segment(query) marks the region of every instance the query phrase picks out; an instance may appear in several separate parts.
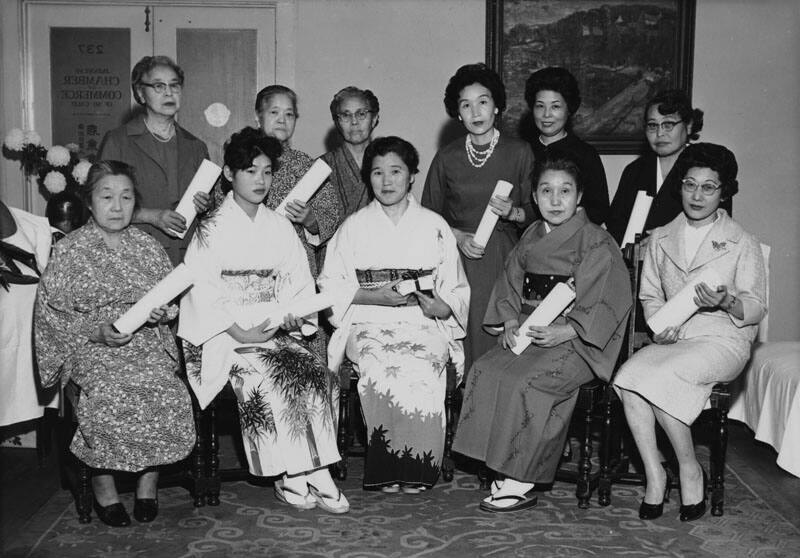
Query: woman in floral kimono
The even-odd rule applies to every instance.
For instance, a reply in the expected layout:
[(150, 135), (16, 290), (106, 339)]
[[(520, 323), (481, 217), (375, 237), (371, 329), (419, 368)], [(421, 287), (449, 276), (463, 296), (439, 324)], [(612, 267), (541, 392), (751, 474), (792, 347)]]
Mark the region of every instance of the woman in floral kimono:
[(196, 272), (196, 284), (183, 299), (179, 335), (188, 342), (187, 366), (190, 383), (202, 408), (208, 405), (229, 380), (239, 400), (239, 415), (251, 474), (259, 476), (283, 476), (273, 485), (277, 499), (301, 510), (318, 506), (332, 513), (346, 513), (350, 506), (329, 475), (327, 466), (338, 461), (333, 408), (337, 383), (320, 358), (304, 346), (300, 339), (315, 332), (315, 317), (307, 322), (287, 315), (282, 323), (271, 323), (265, 315), (278, 304), (315, 295), (315, 288), (304, 250), (290, 222), (262, 204), (269, 190), (281, 150), (279, 142), (249, 127), (232, 136), (225, 151), (223, 172), (227, 192), (222, 204), (202, 222), (184, 260)]
[(357, 366), (360, 375), (358, 390), (369, 434), (364, 487), (415, 493), (432, 486), (437, 481), (443, 453), (445, 420), (443, 403), (446, 386), (445, 364), (450, 357), (463, 368), (463, 351), (459, 339), (464, 338), (470, 291), (459, 257), (455, 238), (446, 222), (435, 213), (420, 206), (410, 192), (419, 159), (414, 146), (398, 137), (385, 137), (370, 143), (363, 157), (362, 178), (376, 199), (348, 218), (330, 242), (319, 284), (323, 291), (336, 293), (337, 298), (331, 322), (338, 327), (329, 344), (329, 365), (335, 370), (345, 355)]
[(133, 516), (140, 522), (152, 521), (158, 512), (156, 466), (179, 461), (191, 452), (195, 437), (190, 398), (184, 383), (175, 375), (178, 368), (177, 346), (167, 323), (175, 319), (178, 307), (173, 305), (152, 310), (148, 324), (131, 334), (117, 332), (112, 323), (173, 269), (165, 250), (151, 236), (130, 225), (136, 202), (133, 168), (118, 161), (100, 161), (91, 167), (83, 194), (91, 215), (89, 222), (57, 243), (40, 283), (35, 310), (35, 346), (43, 386), (71, 380), (81, 388), (77, 410), (78, 428), (69, 449), (82, 461), (96, 470), (92, 478), (95, 510), (102, 521), (111, 526), (130, 525), (130, 519), (118, 496), (111, 470), (139, 472)]
[[(580, 203), (582, 190), (578, 165), (567, 159), (545, 159), (536, 165), (534, 200), (543, 218), (530, 226), (507, 259), (504, 272), (495, 283), (483, 323), (485, 327), (502, 331), (502, 344), (489, 351), (475, 363), (469, 372), (454, 450), (482, 461), (506, 478), (493, 484), (492, 494), (480, 503), (481, 509), (492, 512), (518, 510), (535, 505), (537, 498), (529, 493), (536, 483), (551, 483), (554, 479), (579, 387), (594, 376), (609, 380), (621, 345), (626, 319), (632, 303), (629, 278), (619, 250), (611, 236), (589, 220)], [(548, 326), (531, 326), (521, 333), (519, 326), (558, 282), (574, 282), (575, 302)], [(518, 333), (531, 337), (531, 344), (518, 355), (511, 351)]]

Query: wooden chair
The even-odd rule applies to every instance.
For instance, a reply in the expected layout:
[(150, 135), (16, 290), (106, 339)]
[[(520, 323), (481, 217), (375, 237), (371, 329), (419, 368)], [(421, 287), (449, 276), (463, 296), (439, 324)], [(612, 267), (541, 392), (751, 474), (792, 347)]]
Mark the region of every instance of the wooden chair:
[[(340, 381), (339, 419), (337, 441), (338, 449), (342, 460), (337, 465), (336, 477), (340, 480), (346, 480), (348, 472), (348, 462), (351, 449), (355, 436), (354, 419), (356, 411), (361, 409), (358, 403), (358, 393), (356, 388), (359, 377), (354, 365), (349, 359), (345, 359), (339, 369)], [(446, 420), (444, 450), (441, 468), (442, 477), (445, 482), (452, 481), (455, 467), (452, 455), (452, 447), (457, 413), (455, 409), (458, 397), (456, 382), (456, 366), (449, 360), (446, 365), (446, 388), (444, 404)]]

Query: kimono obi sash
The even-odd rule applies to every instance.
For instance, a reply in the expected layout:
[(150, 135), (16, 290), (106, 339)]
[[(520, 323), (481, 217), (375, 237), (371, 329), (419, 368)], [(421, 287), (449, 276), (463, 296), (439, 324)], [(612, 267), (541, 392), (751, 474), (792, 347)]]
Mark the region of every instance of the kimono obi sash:
[(536, 305), (529, 304), (529, 302), (538, 302), (545, 298), (557, 283), (565, 282), (570, 279), (570, 275), (539, 274), (526, 272), (523, 280), (522, 293), (522, 305), (521, 314), (528, 314), (532, 313)]
[[(373, 290), (381, 287), (391, 282), (399, 280), (412, 280), (416, 282), (416, 290), (419, 290), (429, 296), (433, 296), (432, 291), (420, 289), (418, 281), (421, 277), (431, 276), (433, 273), (433, 269), (426, 270), (420, 269), (410, 269), (398, 268), (396, 269), (362, 270), (356, 269), (356, 275), (359, 283), (359, 287), (369, 290)], [(418, 301), (416, 297), (406, 296), (406, 306), (413, 306), (418, 305)]]
[(228, 294), (235, 303), (242, 306), (273, 301), (276, 297), (277, 275), (271, 270), (231, 270), (223, 269), (220, 275), (222, 281), (228, 289)]

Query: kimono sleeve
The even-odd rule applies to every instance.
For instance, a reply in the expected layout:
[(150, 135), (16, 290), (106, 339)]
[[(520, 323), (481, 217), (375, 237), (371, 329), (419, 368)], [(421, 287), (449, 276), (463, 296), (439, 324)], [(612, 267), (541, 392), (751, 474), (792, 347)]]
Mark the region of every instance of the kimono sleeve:
[(489, 300), (483, 322), (484, 328), (488, 333), (497, 334), (496, 327), (501, 327), (506, 321), (519, 318), (522, 306), (522, 288), (525, 271), (524, 262), (527, 233), (507, 256), (504, 269), (496, 281)]
[[(279, 270), (278, 288), (276, 294), (277, 300), (281, 303), (299, 298), (307, 298), (313, 296), (316, 292), (315, 284), (309, 266), (304, 247), (295, 233), (293, 228), (288, 220), (280, 218), (279, 240), (274, 243), (275, 249), (280, 249), (283, 253)], [(309, 321), (316, 323), (316, 318), (309, 318)]]
[(743, 320), (729, 314), (731, 320), (738, 327), (758, 324), (766, 314), (767, 310), (766, 303), (766, 269), (762, 250), (758, 241), (746, 233), (742, 238), (741, 251), (737, 260), (733, 294), (741, 301), (743, 310)]
[[(305, 237), (308, 243), (314, 246), (319, 246), (328, 242), (333, 235), (341, 219), (340, 215), (341, 211), (338, 194), (332, 182), (327, 178), (310, 200), (310, 206), (318, 223), (318, 234), (311, 234), (304, 228)], [(302, 170), (296, 178), (295, 185), (311, 167), (313, 163), (309, 157), (305, 156), (303, 161)]]
[(451, 230), (442, 222), (442, 226), (438, 228), (437, 232), (441, 254), (441, 262), (438, 269), (437, 286), (437, 292), (444, 302), (448, 304), (452, 312), (451, 316), (443, 322), (449, 331), (451, 339), (462, 339), (466, 334), (469, 307), (470, 289), (457, 246), (456, 240)]
[(343, 224), (328, 243), (324, 265), (318, 280), (321, 292), (334, 292), (335, 303), (329, 316), (330, 323), (335, 327), (340, 327), (345, 314), (350, 306), (359, 286), (355, 270), (353, 247), (353, 217), (349, 217)]
[(618, 244), (622, 241), (634, 204), (637, 191), (635, 173), (633, 165), (628, 165), (623, 171), (618, 187), (608, 212), (606, 220), (607, 230)]

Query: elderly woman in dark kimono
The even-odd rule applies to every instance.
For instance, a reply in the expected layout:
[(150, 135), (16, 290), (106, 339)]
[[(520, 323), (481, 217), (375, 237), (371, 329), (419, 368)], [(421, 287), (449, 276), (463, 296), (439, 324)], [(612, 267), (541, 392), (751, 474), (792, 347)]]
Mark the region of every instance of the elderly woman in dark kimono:
[(146, 325), (132, 334), (117, 332), (112, 323), (173, 269), (167, 255), (156, 239), (130, 225), (136, 202), (133, 168), (118, 161), (100, 161), (91, 167), (83, 196), (92, 216), (88, 223), (57, 243), (41, 281), (35, 308), (35, 345), (43, 386), (71, 380), (81, 388), (77, 407), (78, 429), (69, 448), (80, 460), (95, 469), (92, 481), (95, 508), (101, 520), (112, 527), (130, 525), (130, 519), (119, 498), (111, 471), (139, 472), (133, 516), (140, 522), (151, 522), (158, 512), (156, 466), (178, 461), (190, 453), (195, 437), (189, 393), (176, 374), (178, 367), (177, 345), (167, 323), (177, 317), (176, 305), (154, 308)]
[[(536, 483), (549, 483), (553, 481), (580, 385), (596, 376), (609, 380), (620, 348), (624, 326), (632, 301), (627, 272), (618, 249), (610, 235), (589, 221), (584, 210), (579, 208), (582, 191), (578, 166), (570, 160), (558, 159), (537, 162), (533, 197), (543, 218), (529, 227), (507, 258), (504, 271), (495, 283), (483, 322), (485, 328), (502, 330), (501, 343), (474, 363), (468, 376), (460, 422), (453, 449), (463, 454), (486, 462), (487, 466), (506, 478), (493, 484), (491, 494), (479, 506), (486, 511), (514, 511), (535, 505), (536, 497), (528, 494)], [(519, 356), (512, 352), (520, 325), (557, 282), (574, 281), (575, 303), (547, 327), (532, 326), (521, 334), (531, 337), (531, 344)]]

